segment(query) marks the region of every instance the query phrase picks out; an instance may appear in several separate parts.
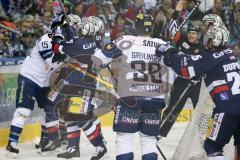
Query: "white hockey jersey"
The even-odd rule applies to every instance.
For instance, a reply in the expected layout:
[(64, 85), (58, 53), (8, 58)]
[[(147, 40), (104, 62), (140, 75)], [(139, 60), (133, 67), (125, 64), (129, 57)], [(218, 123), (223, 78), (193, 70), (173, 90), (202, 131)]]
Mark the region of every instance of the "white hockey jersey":
[[(173, 80), (173, 73), (164, 65), (163, 60), (155, 55), (155, 51), (157, 46), (166, 42), (160, 39), (147, 37), (124, 35), (126, 36), (121, 37), (114, 41), (117, 47), (122, 51), (122, 55), (111, 63), (111, 68), (115, 74), (118, 81), (116, 86), (117, 90), (117, 94), (121, 97), (135, 96), (139, 96), (155, 98), (165, 98), (165, 96), (170, 90)], [(102, 56), (101, 51), (96, 51), (95, 56), (100, 58), (104, 64), (110, 62), (110, 58)]]
[(26, 77), (31, 80), (37, 84), (41, 87), (48, 87), (49, 85), (49, 79), (51, 74), (56, 67), (60, 65), (56, 63), (52, 63), (52, 59), (53, 55), (51, 40), (53, 39), (49, 38), (48, 34), (44, 34), (39, 40), (37, 40), (36, 44), (33, 49), (30, 56), (27, 56), (22, 65), (20, 69), (20, 74), (25, 77)]
[(164, 65), (163, 60), (155, 55), (155, 51), (157, 46), (166, 42), (159, 39), (147, 37), (135, 36), (124, 36), (121, 38), (116, 40), (116, 44), (118, 48), (122, 50), (123, 55), (122, 55), (117, 63), (113, 63), (111, 68), (118, 71), (118, 80), (117, 91), (120, 97), (131, 96), (141, 96), (155, 98), (163, 98), (169, 90), (170, 86), (169, 81), (169, 69)]

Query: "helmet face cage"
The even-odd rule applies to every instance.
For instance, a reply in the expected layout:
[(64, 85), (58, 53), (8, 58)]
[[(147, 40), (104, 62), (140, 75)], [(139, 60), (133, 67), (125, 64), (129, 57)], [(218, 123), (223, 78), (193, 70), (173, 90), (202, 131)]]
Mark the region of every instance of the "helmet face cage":
[(99, 18), (94, 16), (91, 16), (87, 18), (87, 20), (92, 22), (94, 24), (95, 28), (95, 32), (102, 32), (104, 29), (104, 25), (103, 21)]
[(77, 15), (73, 14), (69, 14), (71, 15), (68, 15), (68, 17), (70, 21), (70, 25), (77, 29), (81, 29), (83, 26), (81, 18)]
[(96, 32), (95, 33), (95, 28), (94, 23), (90, 22), (92, 21), (85, 20), (83, 25), (82, 32), (81, 30), (82, 35), (87, 36), (95, 36)]
[(212, 26), (216, 27), (220, 27), (224, 25), (223, 21), (222, 21), (221, 17), (215, 14), (208, 14), (204, 16), (203, 21), (205, 24), (207, 28), (207, 30)]
[(135, 19), (135, 26), (137, 33), (137, 34), (146, 33), (152, 33), (153, 27), (153, 17), (149, 14), (138, 14)]
[(218, 27), (210, 27), (204, 37), (204, 45), (208, 47), (209, 47), (209, 42), (212, 41), (212, 45), (215, 47), (224, 46), (228, 43), (230, 38), (229, 36), (229, 32), (226, 28)]

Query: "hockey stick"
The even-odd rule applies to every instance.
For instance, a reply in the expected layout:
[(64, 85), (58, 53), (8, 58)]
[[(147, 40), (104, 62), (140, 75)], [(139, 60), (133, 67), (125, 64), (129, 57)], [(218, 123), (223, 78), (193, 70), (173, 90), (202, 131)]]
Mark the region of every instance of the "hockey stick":
[(158, 145), (156, 145), (157, 148), (159, 152), (164, 160), (168, 160), (167, 159), (163, 153)]
[[(160, 134), (161, 132), (161, 130), (165, 130), (164, 131), (164, 134), (161, 134), (159, 135), (166, 137), (169, 132), (171, 128), (170, 126), (169, 128), (169, 125), (173, 124), (169, 122), (171, 118), (171, 116), (174, 112), (178, 104), (188, 90), (191, 86), (191, 84), (190, 82), (186, 88), (185, 88), (180, 96), (176, 102), (173, 106), (169, 113), (167, 114), (162, 122), (161, 127), (160, 125)], [(166, 130), (167, 128), (167, 131), (165, 131)]]
[[(64, 6), (61, 0), (58, 0), (59, 3), (65, 17), (66, 17), (66, 21), (69, 26), (72, 26), (70, 24), (70, 20), (68, 16), (67, 15), (66, 10), (65, 12)], [(74, 36), (77, 36), (78, 38), (78, 35), (76, 35), (76, 32), (74, 32), (72, 27), (69, 27)]]
[(194, 11), (198, 8), (201, 3), (201, 1), (199, 1), (201, 0), (197, 1), (196, 5), (194, 6), (192, 10), (191, 10), (187, 16), (183, 21), (177, 28), (175, 32), (176, 33), (172, 33), (172, 37), (175, 37), (177, 33), (181, 30), (184, 25), (188, 20)]
[(110, 83), (100, 78), (95, 76), (83, 69), (79, 67), (74, 66), (76, 65), (71, 64), (67, 64), (67, 66), (68, 66), (86, 75), (98, 81), (104, 85), (105, 86), (112, 89), (112, 88), (115, 89), (115, 87)]

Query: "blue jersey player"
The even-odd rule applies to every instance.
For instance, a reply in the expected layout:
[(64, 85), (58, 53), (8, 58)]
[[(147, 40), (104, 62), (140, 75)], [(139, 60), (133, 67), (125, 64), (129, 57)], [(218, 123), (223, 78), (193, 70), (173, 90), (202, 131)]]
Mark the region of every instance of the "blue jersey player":
[[(72, 28), (72, 31), (76, 31), (76, 33), (80, 34), (69, 39), (67, 38), (63, 39), (63, 35), (61, 35), (61, 29), (55, 33), (53, 44), (53, 48), (55, 55), (54, 61), (62, 61), (67, 54), (73, 60), (67, 63), (77, 66), (91, 74), (96, 76), (96, 73), (93, 71), (92, 66), (91, 56), (94, 52), (96, 48), (100, 47), (99, 39), (95, 38), (96, 34), (103, 29), (103, 22), (97, 17), (90, 16), (85, 21), (84, 20), (79, 28)], [(58, 154), (57, 157), (62, 158), (71, 158), (80, 156), (79, 141), (80, 143), (80, 128), (84, 131), (89, 140), (96, 148), (96, 152), (91, 158), (91, 160), (96, 160), (102, 158), (107, 151), (107, 149), (103, 141), (103, 137), (101, 131), (101, 127), (99, 119), (93, 118), (92, 120), (82, 121), (79, 122), (76, 118), (78, 119), (79, 115), (69, 113), (62, 119), (65, 121), (67, 132), (67, 139), (68, 143), (67, 150), (62, 153)], [(59, 75), (68, 85), (65, 86), (66, 88), (72, 86), (82, 86), (84, 95), (75, 95), (74, 97), (72, 91), (70, 91), (68, 96), (63, 97), (57, 96), (58, 99), (64, 99), (64, 108), (71, 108), (74, 101), (81, 101), (81, 108), (82, 106), (81, 114), (83, 110), (84, 111), (88, 112), (93, 109), (94, 105), (93, 104), (93, 91), (96, 87), (96, 83), (95, 79), (91, 78), (80, 72), (66, 65), (66, 66), (62, 68)], [(92, 90), (86, 89), (86, 87), (92, 88)]]
[(207, 31), (204, 37), (204, 43), (206, 47), (202, 54), (191, 56), (180, 53), (174, 48), (168, 44), (160, 45), (156, 51), (156, 56), (164, 56), (164, 60), (167, 65), (172, 67), (175, 72), (180, 76), (187, 79), (198, 77), (204, 77), (204, 80), (212, 99), (216, 106), (213, 111), (212, 118), (209, 123), (209, 130), (204, 144), (204, 148), (207, 154), (209, 160), (225, 160), (223, 153), (223, 148), (230, 140), (233, 135), (235, 144), (237, 150), (236, 159), (240, 159), (240, 67), (234, 54), (232, 49), (224, 46), (229, 39), (228, 34), (228, 30), (224, 27), (212, 25)]

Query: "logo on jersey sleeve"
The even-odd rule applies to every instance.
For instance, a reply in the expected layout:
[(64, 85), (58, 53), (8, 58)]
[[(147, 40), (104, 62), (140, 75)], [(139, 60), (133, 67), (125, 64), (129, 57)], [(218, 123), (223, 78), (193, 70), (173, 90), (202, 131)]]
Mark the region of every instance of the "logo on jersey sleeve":
[(104, 49), (107, 51), (109, 51), (113, 49), (113, 45), (111, 44), (107, 44)]

